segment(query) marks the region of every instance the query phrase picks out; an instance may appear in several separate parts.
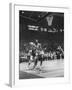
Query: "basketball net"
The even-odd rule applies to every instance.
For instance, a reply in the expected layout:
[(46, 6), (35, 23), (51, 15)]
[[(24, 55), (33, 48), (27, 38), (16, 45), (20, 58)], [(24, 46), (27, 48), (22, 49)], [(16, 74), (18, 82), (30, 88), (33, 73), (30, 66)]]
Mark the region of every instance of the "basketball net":
[(53, 17), (54, 16), (48, 16), (47, 18), (46, 16), (47, 23), (48, 21), (48, 26), (51, 26), (52, 25)]

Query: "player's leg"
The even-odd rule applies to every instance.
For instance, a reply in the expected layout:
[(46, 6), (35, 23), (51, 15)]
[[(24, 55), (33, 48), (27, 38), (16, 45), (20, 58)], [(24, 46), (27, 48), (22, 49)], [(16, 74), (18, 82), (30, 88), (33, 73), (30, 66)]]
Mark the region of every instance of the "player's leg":
[(29, 59), (28, 66), (32, 63), (33, 56), (31, 55)]
[(34, 62), (34, 67), (32, 68), (35, 68), (37, 64), (38, 60), (38, 59), (39, 58), (35, 57)]
[(40, 66), (42, 66), (43, 58), (40, 58)]

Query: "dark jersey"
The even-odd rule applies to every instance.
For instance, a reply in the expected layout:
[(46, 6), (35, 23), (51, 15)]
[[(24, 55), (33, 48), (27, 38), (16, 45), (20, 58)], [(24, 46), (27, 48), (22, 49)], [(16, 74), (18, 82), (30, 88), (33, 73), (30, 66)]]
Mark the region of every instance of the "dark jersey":
[(32, 50), (32, 56), (34, 56), (35, 58), (36, 52), (35, 54), (35, 50)]

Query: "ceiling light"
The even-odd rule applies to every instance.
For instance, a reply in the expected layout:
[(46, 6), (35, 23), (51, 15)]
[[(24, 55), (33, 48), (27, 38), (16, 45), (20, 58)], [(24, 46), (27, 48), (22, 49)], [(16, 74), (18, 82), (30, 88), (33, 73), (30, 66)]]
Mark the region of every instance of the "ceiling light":
[(22, 14), (24, 14), (24, 11), (22, 11)]

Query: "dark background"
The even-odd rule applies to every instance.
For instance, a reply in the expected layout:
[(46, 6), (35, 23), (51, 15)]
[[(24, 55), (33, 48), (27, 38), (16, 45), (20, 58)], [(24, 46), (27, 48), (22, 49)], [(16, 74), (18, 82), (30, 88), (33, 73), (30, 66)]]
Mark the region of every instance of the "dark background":
[[(33, 40), (38, 39), (40, 43), (43, 43), (41, 44), (45, 43), (46, 44), (47, 43), (49, 47), (54, 47), (60, 45), (63, 47), (64, 45), (64, 31), (61, 32), (60, 33), (60, 29), (63, 29), (64, 30), (64, 13), (50, 12), (44, 12), (30, 11), (19, 11), (19, 35), (20, 49), (21, 51), (23, 49), (24, 43), (29, 43), (31, 41), (35, 41)], [(40, 29), (38, 31), (30, 30), (29, 31), (27, 25), (35, 25), (39, 26), (39, 29), (40, 27), (47, 28), (47, 31), (50, 29), (53, 30), (54, 27), (57, 31), (58, 30), (59, 31), (54, 33), (50, 32), (44, 32), (45, 31), (41, 32)], [(49, 16), (52, 15), (53, 17), (53, 21), (51, 26), (48, 26), (48, 24), (46, 18), (48, 16)]]

